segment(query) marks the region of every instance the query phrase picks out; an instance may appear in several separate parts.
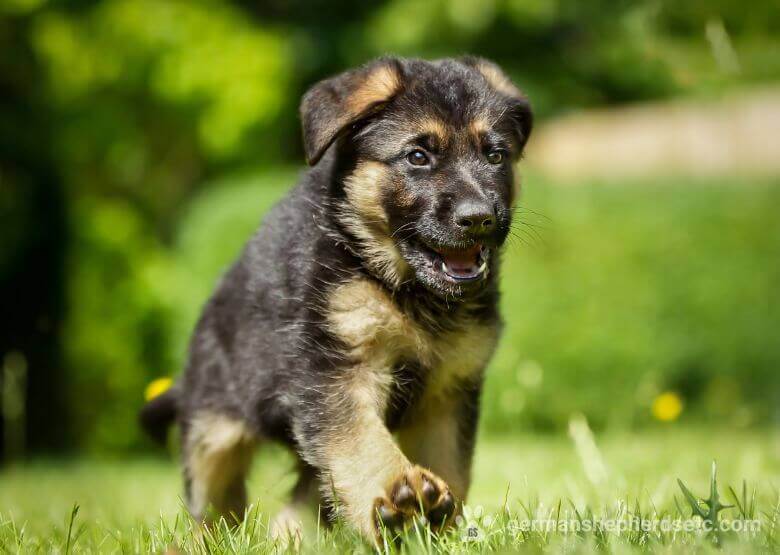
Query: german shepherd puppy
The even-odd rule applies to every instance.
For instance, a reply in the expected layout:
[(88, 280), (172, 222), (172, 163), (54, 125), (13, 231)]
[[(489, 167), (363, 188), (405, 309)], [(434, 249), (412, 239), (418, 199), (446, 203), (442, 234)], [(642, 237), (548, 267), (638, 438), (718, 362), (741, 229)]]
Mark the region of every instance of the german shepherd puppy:
[(145, 429), (160, 439), (174, 419), (180, 427), (187, 501), (195, 519), (205, 518), (209, 508), (217, 514), (243, 514), (246, 501), (245, 479), (255, 445), (275, 439), (289, 446), (300, 458), (300, 476), (291, 503), (274, 522), (276, 533), (297, 533), (298, 511), (319, 489), (320, 503), (370, 539), (384, 526), (396, 529), (421, 511), (435, 530), (449, 523), (467, 494), (483, 376), (499, 335), (497, 279), (500, 249), (509, 231), (515, 192), (513, 170), (531, 131), (532, 119), (528, 101), (493, 63), (475, 57), (431, 61), (383, 58), (314, 85), (304, 96), (300, 110), (308, 169), (294, 189), (268, 215), (206, 305), (192, 337), (186, 369), (176, 385), (146, 406), (141, 415)]

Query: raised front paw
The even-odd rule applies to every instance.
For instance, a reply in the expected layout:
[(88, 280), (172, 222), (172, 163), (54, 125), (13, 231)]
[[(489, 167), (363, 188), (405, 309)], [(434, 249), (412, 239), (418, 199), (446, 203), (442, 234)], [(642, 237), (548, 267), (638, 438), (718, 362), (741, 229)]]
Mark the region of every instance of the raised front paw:
[(452, 523), (456, 508), (456, 502), (446, 483), (431, 472), (419, 466), (415, 465), (394, 480), (387, 490), (384, 496), (377, 498), (374, 503), (375, 525), (378, 533), (382, 527), (393, 531), (401, 529), (415, 516), (422, 514), (430, 524), (433, 530), (437, 531)]

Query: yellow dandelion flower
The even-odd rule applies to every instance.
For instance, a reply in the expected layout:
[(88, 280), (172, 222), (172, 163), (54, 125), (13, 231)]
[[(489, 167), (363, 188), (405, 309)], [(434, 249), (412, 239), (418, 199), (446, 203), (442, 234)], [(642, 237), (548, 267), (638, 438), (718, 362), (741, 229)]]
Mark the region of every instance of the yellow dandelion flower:
[(683, 402), (680, 396), (674, 392), (664, 392), (657, 396), (653, 401), (651, 410), (655, 419), (665, 422), (670, 422), (676, 420), (680, 415), (683, 409)]
[(163, 378), (158, 378), (150, 382), (147, 386), (145, 390), (144, 396), (147, 402), (159, 396), (169, 389), (173, 385), (173, 380), (168, 377), (161, 377)]

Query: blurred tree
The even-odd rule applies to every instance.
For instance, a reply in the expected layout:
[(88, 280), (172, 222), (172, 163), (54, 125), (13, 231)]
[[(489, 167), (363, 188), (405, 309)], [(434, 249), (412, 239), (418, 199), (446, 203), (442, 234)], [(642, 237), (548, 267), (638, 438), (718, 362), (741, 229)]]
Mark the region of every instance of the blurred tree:
[[(21, 361), (16, 365), (27, 369), (26, 387), (22, 391), (10, 392), (23, 397), (13, 401), (25, 409), (26, 428), (20, 436), (28, 438), (28, 447), (33, 450), (62, 448), (69, 442), (68, 414), (64, 392), (65, 368), (61, 355), (59, 336), (63, 309), (63, 261), (68, 244), (65, 232), (64, 197), (62, 182), (53, 157), (52, 115), (45, 94), (39, 87), (41, 69), (28, 41), (31, 19), (23, 13), (0, 18), (0, 52), (13, 54), (0, 55), (0, 218), (4, 224), (0, 238), (0, 315), (0, 382), (3, 362), (13, 359)], [(0, 426), (0, 461), (3, 455), (5, 426)], [(5, 412), (0, 406), (0, 421)]]

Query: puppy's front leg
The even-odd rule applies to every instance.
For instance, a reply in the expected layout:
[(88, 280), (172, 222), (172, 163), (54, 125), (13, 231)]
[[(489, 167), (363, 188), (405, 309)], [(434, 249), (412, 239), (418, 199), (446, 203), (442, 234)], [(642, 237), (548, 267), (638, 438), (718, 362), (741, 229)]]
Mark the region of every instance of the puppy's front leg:
[(478, 417), (481, 384), (465, 384), (462, 388), (442, 395), (423, 398), (407, 423), (399, 431), (399, 443), (405, 454), (416, 463), (430, 469), (446, 480), (456, 498), (461, 502), (465, 501), (471, 478), (471, 468)]
[[(356, 384), (352, 381), (338, 386), (330, 385), (331, 392), (309, 406), (319, 420), (301, 428), (300, 433), (305, 456), (320, 469), (323, 481), (323, 494), (331, 499), (339, 515), (369, 538), (376, 538), (381, 525), (391, 528), (399, 528), (421, 510), (432, 524), (437, 526), (445, 522), (454, 510), (455, 502), (447, 484), (432, 472), (410, 463), (396, 444), (383, 419), (383, 401), (379, 385)], [(358, 376), (375, 376), (363, 367), (353, 371)]]

